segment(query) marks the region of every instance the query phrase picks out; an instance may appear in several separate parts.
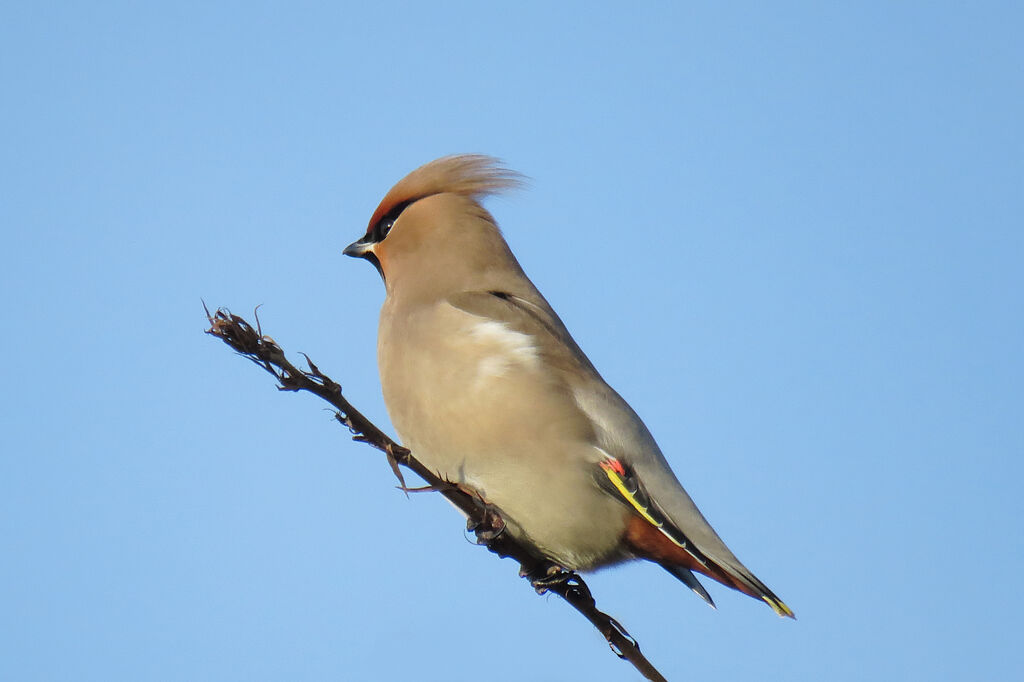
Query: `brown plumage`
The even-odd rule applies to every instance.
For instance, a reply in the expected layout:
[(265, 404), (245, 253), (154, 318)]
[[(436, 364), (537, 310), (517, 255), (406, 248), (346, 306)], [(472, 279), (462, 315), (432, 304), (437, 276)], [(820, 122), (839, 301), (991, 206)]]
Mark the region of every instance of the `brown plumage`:
[(411, 172), (395, 185), (383, 198), (370, 218), (368, 232), (383, 217), (398, 205), (436, 194), (446, 193), (469, 197), (476, 200), (521, 186), (524, 180), (520, 174), (498, 167), (492, 158), (481, 155), (452, 155), (438, 159)]
[(383, 393), (392, 421), (403, 442), (436, 474), (475, 492), (499, 510), (509, 533), (567, 569), (585, 570), (641, 557), (659, 563), (708, 601), (710, 597), (691, 572), (696, 571), (769, 604), (781, 616), (793, 613), (733, 555), (693, 504), (638, 415), (601, 378), (542, 295), (526, 277), (491, 216), (478, 202), (485, 196), (519, 185), (522, 179), (485, 156), (449, 156), (422, 166), (394, 185), (374, 211), (365, 235), (344, 253), (371, 260), (384, 278), (387, 294), (380, 316), (378, 357)]

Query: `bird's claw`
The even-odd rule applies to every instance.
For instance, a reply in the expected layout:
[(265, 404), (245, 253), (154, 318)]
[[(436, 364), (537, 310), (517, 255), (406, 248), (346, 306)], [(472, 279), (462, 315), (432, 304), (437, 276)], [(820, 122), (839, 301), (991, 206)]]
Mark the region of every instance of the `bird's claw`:
[(479, 519), (469, 518), (467, 522), (467, 530), (475, 533), (477, 545), (488, 545), (505, 531), (506, 525), (497, 508), (484, 502), (480, 501), (481, 515)]
[(575, 572), (567, 570), (559, 565), (548, 562), (529, 570), (524, 567), (521, 571), (521, 576), (527, 578), (538, 594), (543, 594), (551, 589), (571, 582), (577, 577)]

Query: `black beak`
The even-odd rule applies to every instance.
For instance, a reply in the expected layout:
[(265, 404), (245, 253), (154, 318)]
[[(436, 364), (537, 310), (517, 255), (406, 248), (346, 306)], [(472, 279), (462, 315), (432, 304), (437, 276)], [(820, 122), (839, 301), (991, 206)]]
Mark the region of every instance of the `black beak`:
[(368, 254), (372, 256), (372, 251), (373, 243), (367, 242), (364, 238), (350, 244), (344, 249), (343, 254), (352, 257), (366, 258)]
[(383, 280), (384, 274), (379, 260), (373, 251), (374, 242), (366, 241), (366, 237), (350, 244), (343, 250), (343, 254), (349, 256), (368, 260), (376, 269)]

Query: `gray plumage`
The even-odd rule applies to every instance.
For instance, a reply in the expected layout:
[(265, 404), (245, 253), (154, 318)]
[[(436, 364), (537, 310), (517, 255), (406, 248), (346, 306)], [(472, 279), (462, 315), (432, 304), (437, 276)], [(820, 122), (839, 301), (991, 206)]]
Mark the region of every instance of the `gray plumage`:
[[(690, 568), (765, 601), (782, 616), (793, 613), (735, 557), (702, 515), (676, 477), (644, 423), (596, 371), (542, 295), (524, 274), (489, 213), (479, 204), (480, 197), (518, 184), (518, 177), (484, 156), (443, 157), (412, 172), (389, 192), (375, 212), (365, 237), (345, 249), (347, 254), (371, 259), (381, 272), (388, 293), (379, 317), (378, 360), (383, 390), (390, 417), (403, 443), (436, 474), (476, 493), (499, 509), (510, 533), (567, 569), (586, 570), (636, 557), (656, 560), (711, 604), (711, 599)], [(643, 497), (617, 494), (615, 486), (601, 485), (602, 463), (617, 462)], [(690, 544), (689, 555), (676, 548)]]

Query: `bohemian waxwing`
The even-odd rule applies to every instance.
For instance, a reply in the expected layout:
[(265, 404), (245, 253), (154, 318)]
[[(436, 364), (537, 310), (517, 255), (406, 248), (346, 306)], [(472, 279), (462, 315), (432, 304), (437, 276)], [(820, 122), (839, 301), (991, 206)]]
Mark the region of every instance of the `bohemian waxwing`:
[(713, 602), (691, 570), (766, 602), (780, 615), (793, 617), (793, 612), (737, 559), (714, 531), (682, 487), (647, 428), (627, 403), (603, 380), (510, 251), (491, 215), (478, 202), (484, 197), (518, 185), (520, 177), (486, 156), (463, 155), (440, 158), (411, 172), (388, 192), (371, 217), (366, 234), (343, 253), (371, 261), (384, 279), (386, 294), (379, 320), (378, 361), (383, 393), (390, 417), (402, 441), (424, 465), (497, 509), (507, 532), (562, 567), (578, 572), (641, 557), (660, 564), (709, 603)]

